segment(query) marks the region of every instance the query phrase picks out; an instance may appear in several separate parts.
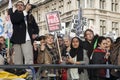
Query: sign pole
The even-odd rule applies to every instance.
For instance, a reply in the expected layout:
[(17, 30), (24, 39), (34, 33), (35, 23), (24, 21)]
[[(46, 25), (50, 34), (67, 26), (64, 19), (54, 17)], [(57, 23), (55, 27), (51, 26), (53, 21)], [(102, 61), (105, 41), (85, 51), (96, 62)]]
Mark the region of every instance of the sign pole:
[(46, 14), (46, 18), (49, 32), (55, 32), (55, 38), (56, 36), (57, 45), (56, 43), (58, 50), (58, 54), (60, 58), (60, 62), (62, 62), (62, 60), (60, 48), (57, 36), (59, 34), (56, 32), (61, 30), (61, 23), (59, 13), (58, 11), (52, 11), (54, 12), (50, 12)]
[(60, 62), (62, 62), (62, 59), (61, 52), (58, 39), (57, 34), (58, 36), (57, 32), (55, 32), (57, 44), (58, 52), (60, 58)]

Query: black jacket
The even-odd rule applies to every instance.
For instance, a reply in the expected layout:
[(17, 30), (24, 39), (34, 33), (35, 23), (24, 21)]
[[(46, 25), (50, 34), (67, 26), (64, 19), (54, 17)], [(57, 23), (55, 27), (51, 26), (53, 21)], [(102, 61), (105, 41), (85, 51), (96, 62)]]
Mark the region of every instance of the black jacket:
[[(17, 10), (13, 13), (12, 9), (9, 9), (10, 18), (13, 25), (13, 33), (10, 41), (15, 44), (18, 44), (25, 43), (26, 39), (26, 26), (24, 18), (25, 18), (23, 12), (18, 12)], [(31, 40), (32, 40), (32, 34), (38, 34), (39, 32), (39, 30), (36, 22), (35, 21), (34, 17), (30, 14), (31, 15), (27, 15), (27, 20), (28, 28), (28, 32), (30, 36)]]
[(93, 44), (88, 42), (89, 41), (84, 41), (83, 44), (83, 48), (88, 51), (87, 54), (90, 60), (90, 57), (93, 51)]
[(89, 58), (89, 60), (94, 48), (94, 44), (96, 40), (99, 36), (97, 35), (95, 35), (91, 43), (87, 41), (88, 40), (83, 41), (83, 48), (88, 51), (87, 53)]
[[(98, 48), (94, 50), (93, 53), (93, 54), (91, 62), (93, 64), (106, 64), (107, 59), (105, 59), (105, 56), (106, 52), (105, 51)], [(105, 77), (106, 73), (106, 69), (95, 69), (97, 70), (93, 70), (93, 71), (92, 74), (93, 72), (93, 77)]]

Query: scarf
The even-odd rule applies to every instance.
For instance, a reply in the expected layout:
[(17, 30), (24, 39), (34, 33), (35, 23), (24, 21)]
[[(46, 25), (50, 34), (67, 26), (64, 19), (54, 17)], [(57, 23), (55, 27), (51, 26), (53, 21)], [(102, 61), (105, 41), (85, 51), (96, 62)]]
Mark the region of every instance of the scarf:
[[(83, 52), (82, 42), (78, 37), (74, 37), (74, 38), (72, 38), (71, 42), (71, 46), (70, 55), (73, 59), (76, 55), (77, 59), (76, 61), (83, 61), (83, 55), (84, 57)], [(72, 44), (73, 40), (74, 39), (76, 38), (77, 40), (78, 38), (79, 44), (78, 48), (74, 48)], [(78, 71), (79, 73), (83, 72), (83, 69), (79, 69)]]

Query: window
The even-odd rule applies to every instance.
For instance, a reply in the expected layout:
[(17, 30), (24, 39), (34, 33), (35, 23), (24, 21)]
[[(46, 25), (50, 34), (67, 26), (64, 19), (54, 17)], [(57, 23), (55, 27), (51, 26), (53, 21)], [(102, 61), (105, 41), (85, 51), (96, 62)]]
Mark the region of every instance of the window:
[(82, 6), (82, 8), (86, 8), (86, 0), (80, 0), (80, 6)]
[(93, 4), (94, 0), (87, 0), (88, 8), (93, 8), (94, 4), (94, 2)]
[(111, 10), (115, 12), (119, 11), (118, 10), (118, 0), (112, 0), (111, 6)]
[(115, 31), (117, 36), (119, 33), (118, 22), (112, 22), (112, 31)]
[(66, 22), (66, 28), (69, 28), (70, 24), (70, 22)]
[(100, 35), (104, 35), (106, 32), (106, 27), (105, 20), (100, 20)]
[(105, 0), (100, 0), (100, 9), (105, 9)]
[(94, 19), (88, 19), (88, 26), (90, 29), (94, 29)]

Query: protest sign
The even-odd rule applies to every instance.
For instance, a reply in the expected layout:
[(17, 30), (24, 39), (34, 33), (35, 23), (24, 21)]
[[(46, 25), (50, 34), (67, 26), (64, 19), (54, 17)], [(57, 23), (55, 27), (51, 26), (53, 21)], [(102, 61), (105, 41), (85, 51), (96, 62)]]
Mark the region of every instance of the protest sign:
[(49, 32), (52, 32), (61, 30), (61, 25), (59, 13), (58, 11), (53, 11), (55, 12), (50, 12), (46, 14), (46, 18)]

